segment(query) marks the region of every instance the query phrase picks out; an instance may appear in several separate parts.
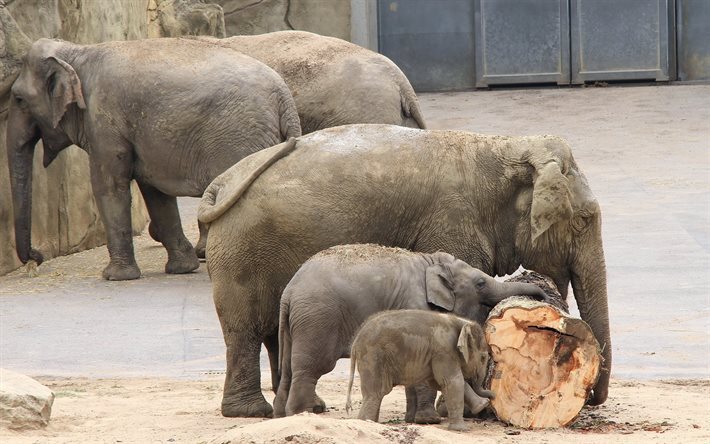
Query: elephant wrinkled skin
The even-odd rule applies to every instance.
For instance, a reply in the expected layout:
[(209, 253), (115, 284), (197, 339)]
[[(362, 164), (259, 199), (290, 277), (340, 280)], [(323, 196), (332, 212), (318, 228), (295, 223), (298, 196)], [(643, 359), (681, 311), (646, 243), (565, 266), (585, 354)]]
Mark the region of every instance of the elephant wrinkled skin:
[(215, 179), (204, 193), (197, 217), (211, 226), (207, 247), (214, 300), (227, 346), (227, 371), (222, 406), (224, 416), (270, 415), (273, 411), (260, 392), (258, 353), (262, 341), (271, 355), (272, 373), (276, 372), (278, 316), (281, 293), (303, 262), (316, 253), (332, 246), (353, 243), (372, 243), (431, 253), (443, 250), (488, 274), (501, 275), (513, 273), (520, 265), (551, 277), (566, 298), (570, 281), (582, 317), (590, 326), (603, 349), (604, 365), (590, 402), (599, 404), (606, 400), (611, 360), (605, 265), (602, 241), (600, 209), (565, 140), (551, 136), (513, 137), (479, 135), (460, 131), (428, 131), (385, 125), (350, 125), (318, 131), (267, 149), (246, 158)]
[[(298, 270), (285, 289), (281, 299), (279, 329), (279, 365), (280, 381), (274, 405), (274, 416), (291, 415), (318, 407), (311, 402), (316, 399), (315, 386), (321, 376), (333, 370), (338, 359), (349, 357), (351, 343), (358, 330), (368, 317), (380, 311), (410, 309), (446, 311), (483, 324), (492, 308), (505, 298), (515, 295), (530, 295), (541, 301), (546, 299), (545, 293), (536, 285), (521, 283), (502, 283), (445, 252), (429, 254), (366, 244), (357, 244), (332, 247), (313, 256)], [(412, 390), (408, 389), (407, 422), (430, 423), (438, 420), (433, 403), (436, 393), (427, 396), (420, 387), (416, 399), (412, 399)], [(424, 403), (419, 394), (431, 402)]]
[[(464, 403), (475, 415), (487, 406), (494, 394), (483, 387), (489, 360), (489, 350), (483, 330), (479, 324), (450, 314), (436, 313), (420, 310), (403, 310), (399, 311), (386, 311), (370, 317), (364, 324), (353, 341), (351, 353), (351, 368), (346, 407), (347, 412), (351, 409), (350, 398), (356, 365), (360, 373), (363, 401), (358, 418), (378, 422), (382, 398), (389, 393), (395, 385), (425, 384), (442, 391), (448, 402), (450, 430), (464, 431), (468, 430), (463, 420)], [(472, 385), (467, 384), (466, 380), (472, 380)]]
[(261, 61), (279, 73), (290, 89), (295, 100), (304, 134), (318, 130), (341, 125), (363, 123), (375, 123), (399, 125), (416, 128), (426, 128), (415, 92), (405, 75), (393, 62), (383, 55), (343, 40), (302, 31), (281, 31), (257, 35), (242, 35), (221, 39), (202, 37), (198, 39), (231, 48)]
[(41, 264), (42, 254), (31, 248), (31, 194), (32, 160), (35, 144), (41, 137), (44, 148), (44, 166), (48, 166), (62, 149), (75, 143), (89, 154), (92, 189), (107, 233), (110, 262), (103, 272), (104, 278), (111, 280), (135, 279), (141, 275), (133, 254), (129, 184), (136, 179), (144, 198), (151, 218), (150, 232), (168, 251), (167, 273), (187, 273), (199, 266), (195, 250), (183, 234), (175, 196), (200, 196), (212, 179), (245, 156), (301, 133), (294, 102), (286, 85), (274, 71), (255, 59), (193, 40), (167, 38), (88, 45), (78, 45), (58, 40), (40, 39), (32, 45), (19, 76), (13, 85), (6, 135), (13, 199), (17, 253), (23, 264), (32, 259)]

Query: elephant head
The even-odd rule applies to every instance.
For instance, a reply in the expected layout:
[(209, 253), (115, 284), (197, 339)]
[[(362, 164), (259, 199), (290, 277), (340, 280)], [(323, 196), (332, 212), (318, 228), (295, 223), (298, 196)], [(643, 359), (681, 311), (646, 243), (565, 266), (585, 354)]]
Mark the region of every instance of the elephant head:
[(484, 333), (480, 325), (476, 323), (466, 323), (462, 328), (458, 337), (457, 346), (458, 351), (461, 356), (461, 367), (466, 378), (470, 378), (473, 382), (472, 388), (479, 396), (490, 399), (494, 398), (493, 392), (483, 389), (490, 357), (488, 349), (488, 345), (485, 340)]
[(516, 295), (526, 295), (531, 296), (538, 300), (545, 300), (547, 296), (540, 288), (533, 284), (523, 283), (500, 282), (478, 269), (472, 267), (462, 260), (454, 259), (450, 256), (452, 260), (434, 264), (428, 267), (425, 274), (427, 302), (440, 309), (475, 321), (482, 325), (486, 320), (488, 315), (493, 307), (504, 299)]
[(524, 185), (518, 194), (516, 203), (517, 223), (515, 230), (515, 254), (523, 266), (550, 276), (555, 282), (562, 296), (567, 297), (570, 281), (582, 319), (589, 324), (601, 347), (604, 360), (599, 379), (594, 389), (590, 403), (596, 405), (606, 401), (611, 363), (611, 346), (607, 295), (606, 270), (602, 240), (601, 211), (585, 177), (578, 168), (568, 145), (557, 137), (544, 137), (533, 142), (544, 146), (533, 146), (527, 153), (527, 165), (533, 167), (532, 186)]
[(41, 137), (44, 147), (44, 167), (48, 166), (62, 149), (73, 143), (60, 124), (68, 109), (75, 106), (81, 109), (86, 108), (79, 78), (73, 67), (63, 59), (60, 54), (65, 45), (62, 41), (40, 39), (32, 45), (26, 57), (21, 72), (11, 88), (11, 92), (6, 140), (14, 210), (16, 245), (18, 257), (24, 263), (31, 260), (41, 263), (43, 259), (41, 253), (31, 248), (32, 162), (36, 143)]

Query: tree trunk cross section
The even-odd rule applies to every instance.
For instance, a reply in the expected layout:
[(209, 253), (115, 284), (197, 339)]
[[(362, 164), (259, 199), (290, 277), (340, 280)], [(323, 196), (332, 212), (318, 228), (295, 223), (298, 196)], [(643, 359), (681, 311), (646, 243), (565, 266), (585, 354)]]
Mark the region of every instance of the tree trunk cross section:
[(490, 406), (499, 419), (512, 425), (527, 428), (541, 428), (562, 427), (569, 424), (577, 417), (598, 377), (601, 361), (600, 347), (588, 325), (580, 319), (570, 316), (566, 311), (566, 306), (551, 280), (533, 272), (512, 280), (531, 282), (541, 286), (551, 296), (557, 299), (550, 304), (523, 297), (508, 298), (496, 306), (489, 316), (485, 326), (486, 339), (491, 349), (493, 365), (490, 374), (490, 388), (496, 395)]

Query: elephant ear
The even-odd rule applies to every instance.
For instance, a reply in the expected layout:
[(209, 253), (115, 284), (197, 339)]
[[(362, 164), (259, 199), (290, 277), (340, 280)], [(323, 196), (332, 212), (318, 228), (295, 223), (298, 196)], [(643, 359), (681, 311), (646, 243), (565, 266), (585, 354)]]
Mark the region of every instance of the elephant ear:
[(46, 84), (47, 90), (50, 100), (52, 125), (55, 129), (61, 120), (68, 106), (72, 103), (77, 103), (80, 109), (85, 109), (86, 106), (81, 88), (81, 82), (73, 67), (66, 62), (53, 56), (48, 56), (47, 61), (50, 65), (49, 75)]
[(426, 294), (427, 302), (449, 312), (453, 310), (455, 302), (455, 296), (453, 291), (454, 285), (452, 281), (450, 271), (443, 264), (436, 264), (428, 267), (425, 274), (426, 288)]
[(552, 161), (545, 164), (535, 172), (537, 176), (534, 180), (531, 213), (531, 236), (533, 242), (548, 229), (557, 222), (570, 219), (573, 214), (568, 179), (563, 175), (557, 162)]
[(478, 356), (483, 348), (482, 340), (483, 336), (483, 331), (479, 325), (468, 321), (462, 328), (459, 335), (457, 343), (457, 348), (461, 354), (466, 364), (468, 364)]

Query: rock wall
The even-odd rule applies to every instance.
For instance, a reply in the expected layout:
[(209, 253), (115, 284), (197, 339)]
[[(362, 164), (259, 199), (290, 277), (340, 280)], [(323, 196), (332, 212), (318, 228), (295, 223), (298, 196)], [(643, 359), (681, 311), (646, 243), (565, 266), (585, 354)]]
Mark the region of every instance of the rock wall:
[(211, 0), (221, 5), (224, 11), (226, 30), (227, 36), (258, 34), (282, 30), (297, 29), (335, 37), (350, 41), (351, 35), (351, 26), (350, 22), (351, 10), (351, 0)]
[[(0, 0), (0, 275), (20, 266), (15, 250), (13, 214), (5, 139), (9, 88), (19, 73), (22, 57), (32, 41), (42, 37), (56, 37), (80, 43), (93, 43), (111, 40), (120, 40), (189, 34), (208, 34), (224, 37), (224, 19), (219, 6), (198, 0)], [(91, 248), (105, 243), (105, 232), (94, 201), (89, 180), (88, 155), (77, 147), (71, 147), (63, 151), (46, 170), (42, 165), (42, 150), (40, 142), (36, 148), (33, 176), (33, 222), (32, 231), (33, 247), (41, 251), (47, 258)], [(147, 213), (136, 186), (133, 188), (133, 214), (134, 232), (139, 233), (146, 225)]]

